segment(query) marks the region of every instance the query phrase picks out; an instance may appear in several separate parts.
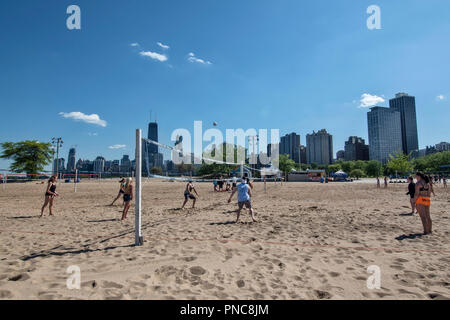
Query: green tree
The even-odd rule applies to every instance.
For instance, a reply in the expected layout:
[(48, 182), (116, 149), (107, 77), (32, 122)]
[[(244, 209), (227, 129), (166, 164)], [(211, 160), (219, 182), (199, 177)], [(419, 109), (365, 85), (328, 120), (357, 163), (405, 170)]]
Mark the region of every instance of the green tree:
[(281, 154), (283, 155), (279, 155), (279, 169), (283, 172), (285, 173), (285, 177), (287, 177), (287, 175), (291, 170), (295, 168), (295, 163), (291, 158), (290, 160), (289, 155), (285, 154)]
[(150, 173), (156, 175), (161, 175), (163, 171), (162, 172), (162, 168), (158, 167), (153, 167), (150, 169)]
[(413, 162), (414, 169), (418, 171), (429, 172), (437, 172), (442, 171), (441, 165), (450, 165), (450, 151), (441, 152), (414, 159)]
[(33, 140), (27, 140), (14, 143), (15, 142), (5, 142), (0, 144), (3, 150), (0, 158), (7, 159), (11, 159), (12, 163), (10, 167), (11, 170), (18, 173), (23, 172), (27, 173), (27, 175), (37, 174), (44, 169), (45, 166), (51, 163), (53, 152), (50, 143), (44, 143)]
[(379, 177), (382, 173), (382, 166), (380, 162), (375, 160), (371, 160), (366, 163), (365, 170), (364, 170), (366, 175), (370, 177)]
[(350, 177), (359, 179), (360, 178), (364, 176), (364, 172), (360, 169), (355, 169), (351, 171), (349, 175), (350, 175)]
[(410, 155), (407, 155), (402, 152), (398, 152), (393, 155), (389, 155), (390, 159), (387, 164), (387, 168), (392, 174), (397, 173), (401, 173), (405, 174), (411, 172), (413, 168), (411, 162), (409, 161)]
[(353, 163), (350, 161), (340, 162), (341, 167), (344, 172), (349, 173), (353, 170)]
[(339, 171), (340, 169), (341, 171), (341, 165), (339, 164), (335, 164), (333, 165), (329, 165), (327, 169), (327, 173), (331, 173), (332, 172), (334, 173)]

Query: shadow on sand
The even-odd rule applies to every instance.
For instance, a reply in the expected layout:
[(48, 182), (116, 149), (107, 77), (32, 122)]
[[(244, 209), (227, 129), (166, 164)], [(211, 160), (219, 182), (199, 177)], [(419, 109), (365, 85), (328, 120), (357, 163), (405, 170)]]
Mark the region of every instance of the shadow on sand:
[(119, 221), (119, 219), (115, 218), (111, 219), (107, 219), (99, 220), (94, 220), (86, 221), (89, 223), (99, 223), (106, 222)]
[(415, 233), (417, 234), (402, 235), (398, 237), (395, 238), (396, 240), (401, 241), (407, 239), (414, 239), (422, 237), (424, 235), (421, 233)]
[(409, 217), (414, 215), (411, 213), (401, 213), (403, 214), (399, 214), (399, 216), (408, 216)]

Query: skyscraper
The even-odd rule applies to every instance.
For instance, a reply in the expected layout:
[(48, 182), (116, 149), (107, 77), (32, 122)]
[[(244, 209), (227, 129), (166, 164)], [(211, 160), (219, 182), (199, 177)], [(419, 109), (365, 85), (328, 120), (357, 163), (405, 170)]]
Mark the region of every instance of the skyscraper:
[(121, 158), (120, 169), (120, 173), (126, 173), (126, 174), (130, 173), (132, 167), (131, 162), (129, 158), (129, 155), (123, 155), (122, 160)]
[(333, 157), (333, 142), (332, 137), (325, 129), (321, 129), (317, 133), (313, 131), (313, 133), (306, 136), (307, 146), (307, 163), (309, 164), (313, 163), (320, 164), (331, 164)]
[(370, 109), (371, 111), (367, 113), (368, 124), (369, 146), (369, 156), (370, 160), (376, 160), (385, 163), (389, 160), (389, 155), (393, 155), (397, 152), (402, 151), (402, 141), (401, 118), (400, 112), (390, 108), (377, 106)]
[(98, 156), (93, 162), (93, 171), (96, 173), (102, 173), (104, 172), (105, 164), (105, 158), (100, 156)]
[(345, 150), (344, 157), (345, 161), (352, 161), (361, 160), (365, 161), (369, 160), (369, 148), (367, 144), (366, 146), (364, 139), (361, 138), (356, 136), (351, 136), (345, 143)]
[(67, 172), (71, 172), (75, 171), (76, 167), (76, 149), (74, 148), (70, 148), (68, 157), (67, 166)]
[(298, 163), (300, 158), (300, 136), (295, 133), (291, 133), (289, 134), (284, 135), (286, 136), (281, 137), (281, 141), (279, 146), (279, 150), (280, 154), (288, 154), (290, 159), (291, 159)]
[(402, 146), (403, 153), (408, 154), (418, 150), (418, 136), (417, 127), (416, 112), (415, 97), (409, 95), (405, 93), (398, 93), (395, 98), (391, 99), (389, 102), (390, 108), (399, 112), (400, 112), (401, 122)]
[[(153, 141), (158, 142), (158, 124), (155, 122), (150, 122), (148, 126), (148, 139)], [(151, 153), (158, 153), (158, 146), (153, 144), (150, 144), (148, 148), (148, 152)]]
[(58, 172), (64, 172), (65, 168), (65, 159), (63, 158), (59, 158), (57, 162), (57, 159), (54, 159), (53, 166), (53, 172), (57, 173), (55, 172), (57, 171), (56, 169), (58, 166)]
[[(143, 145), (142, 169), (143, 175), (147, 175), (150, 173), (150, 169), (154, 167), (158, 167), (162, 168), (163, 164), (163, 155), (159, 151), (159, 147), (156, 145), (151, 143), (145, 142)], [(150, 122), (148, 128), (148, 139), (153, 141), (158, 142), (158, 124), (155, 122)]]

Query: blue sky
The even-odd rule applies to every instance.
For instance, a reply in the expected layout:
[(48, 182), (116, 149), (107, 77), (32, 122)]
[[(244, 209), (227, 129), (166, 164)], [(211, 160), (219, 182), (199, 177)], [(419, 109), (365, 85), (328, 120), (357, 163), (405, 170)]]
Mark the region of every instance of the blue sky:
[[(193, 129), (193, 120), (203, 120), (205, 130), (216, 120), (221, 128), (279, 128), (282, 134), (296, 131), (304, 144), (306, 133), (325, 128), (334, 136), (334, 152), (343, 148), (344, 142), (351, 134), (367, 138), (367, 108), (359, 108), (361, 96), (365, 94), (381, 97), (387, 102), (398, 92), (406, 92), (416, 97), (420, 147), (450, 140), (448, 121), (450, 117), (449, 57), (450, 53), (450, 2), (446, 0), (366, 0), (312, 1), (288, 0), (226, 0), (161, 1), (145, 0), (116, 1), (54, 0), (7, 0), (0, 3), (0, 105), (2, 116), (0, 141), (17, 141), (27, 139), (48, 141), (55, 136), (61, 136), (65, 142), (62, 154), (66, 159), (69, 147), (77, 145), (77, 157), (93, 159), (99, 154), (109, 159), (120, 159), (123, 153), (134, 155), (134, 136), (136, 128), (143, 128), (146, 135), (150, 110), (156, 113), (160, 129), (160, 142), (170, 143), (170, 133), (177, 128)], [(81, 7), (81, 30), (68, 30), (66, 26), (66, 9), (71, 3)], [(373, 3), (381, 7), (382, 30), (368, 30), (366, 8)], [(80, 112), (87, 115), (97, 114), (106, 126), (64, 118), (61, 113)], [(126, 145), (125, 149), (109, 149), (115, 145)], [(0, 159), (0, 168), (7, 168), (8, 163)]]

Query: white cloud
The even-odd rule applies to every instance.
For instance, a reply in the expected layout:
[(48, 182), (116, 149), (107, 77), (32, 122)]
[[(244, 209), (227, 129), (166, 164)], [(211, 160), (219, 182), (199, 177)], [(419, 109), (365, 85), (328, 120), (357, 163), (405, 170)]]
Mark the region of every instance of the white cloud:
[(441, 94), (437, 96), (436, 99), (438, 101), (442, 101), (446, 99), (446, 98), (447, 97), (442, 94)]
[(211, 65), (212, 63), (203, 59), (201, 59), (195, 56), (195, 54), (191, 52), (188, 56), (188, 61), (189, 61), (193, 63), (198, 63), (207, 65)]
[(98, 133), (93, 133), (89, 132), (88, 135), (91, 136), (98, 136)]
[(107, 148), (112, 149), (122, 149), (126, 148), (126, 145), (118, 144), (110, 146)]
[(171, 49), (169, 48), (171, 47), (160, 42), (157, 42), (157, 45), (164, 49), (165, 50)]
[(131, 43), (130, 46), (135, 47), (139, 47), (140, 46), (139, 43)]
[(152, 59), (157, 60), (161, 62), (167, 61), (169, 59), (164, 54), (160, 54), (155, 52), (147, 51), (141, 51), (140, 54), (141, 56), (148, 57)]
[(76, 121), (81, 121), (90, 124), (94, 124), (102, 127), (106, 127), (108, 123), (104, 120), (100, 119), (99, 115), (95, 114), (88, 115), (81, 112), (71, 112), (69, 113), (61, 112), (58, 114), (65, 118), (72, 119)]
[(375, 95), (367, 94), (366, 93), (362, 95), (360, 101), (360, 108), (366, 108), (374, 106), (381, 103), (385, 102), (385, 99), (381, 97)]

